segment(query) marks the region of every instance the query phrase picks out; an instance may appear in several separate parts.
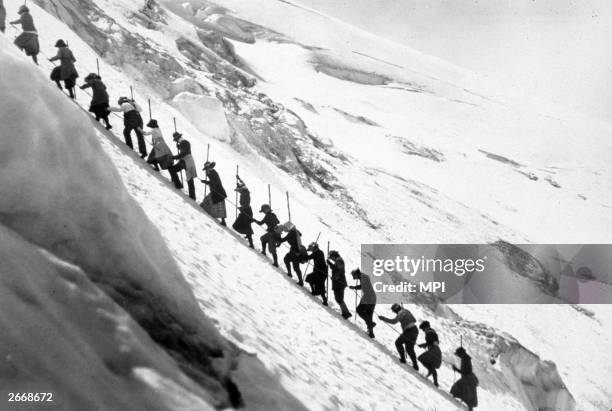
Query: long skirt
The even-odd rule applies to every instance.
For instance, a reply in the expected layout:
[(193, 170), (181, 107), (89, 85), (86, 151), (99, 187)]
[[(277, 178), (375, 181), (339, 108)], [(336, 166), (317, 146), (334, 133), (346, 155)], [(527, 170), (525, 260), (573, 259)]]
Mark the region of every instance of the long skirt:
[(209, 193), (204, 199), (200, 205), (208, 214), (215, 218), (226, 218), (227, 216), (225, 203), (225, 199), (217, 203), (212, 203), (212, 193)]
[(38, 36), (36, 33), (23, 32), (15, 39), (14, 44), (20, 49), (25, 51), (26, 55), (31, 56), (37, 56), (40, 50)]
[(459, 380), (455, 382), (451, 388), (450, 393), (455, 397), (460, 399), (464, 402), (469, 406), (473, 407), (477, 407), (478, 403), (477, 396), (477, 391), (478, 381), (477, 377), (473, 373), (468, 375), (463, 375)]
[(440, 348), (435, 344), (429, 347), (426, 351), (419, 356), (418, 359), (426, 368), (430, 368), (437, 369), (441, 367), (442, 356)]
[(97, 118), (104, 118), (108, 117), (110, 113), (109, 112), (108, 110), (109, 106), (108, 102), (106, 103), (102, 103), (94, 105), (90, 105), (89, 112), (93, 113), (96, 117)]
[(239, 212), (238, 216), (236, 220), (232, 226), (238, 233), (245, 235), (251, 235), (254, 233), (252, 227), (251, 227), (253, 212), (250, 206), (243, 206)]
[(325, 283), (326, 277), (325, 273), (317, 272), (312, 272), (305, 277), (305, 281), (310, 284), (313, 290), (313, 295), (320, 295), (324, 296), (326, 291), (325, 287)]

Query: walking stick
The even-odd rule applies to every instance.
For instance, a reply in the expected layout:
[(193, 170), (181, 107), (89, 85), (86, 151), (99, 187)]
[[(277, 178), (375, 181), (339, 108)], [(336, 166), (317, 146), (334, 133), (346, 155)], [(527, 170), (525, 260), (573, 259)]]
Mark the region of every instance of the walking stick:
[(358, 297), (358, 293), (357, 289), (354, 290), (355, 294), (355, 323), (357, 320), (357, 309)]
[(268, 204), (272, 210), (271, 192), (271, 188), (269, 183), (268, 186), (268, 195), (269, 199)]
[[(235, 208), (236, 220), (238, 217), (238, 191), (236, 191), (235, 194)], [(238, 186), (239, 176), (239, 165), (237, 165), (236, 168), (236, 180)]]
[[(184, 185), (183, 174), (183, 170), (181, 168), (180, 173), (181, 185), (185, 186)], [(175, 134), (177, 131), (177, 126), (176, 119), (177, 118), (173, 117), (174, 129)], [(177, 143), (177, 147), (178, 149), (178, 145)]]
[(99, 59), (97, 57), (96, 59), (97, 73), (99, 77), (100, 75)]
[(287, 190), (286, 195), (287, 200), (288, 216), (289, 222), (291, 222), (291, 213), (290, 206), (289, 193)]
[[(207, 151), (206, 162), (208, 163), (209, 160), (210, 144), (207, 144)], [(207, 186), (205, 183), (204, 192), (204, 198), (206, 198), (207, 192)]]
[[(309, 260), (306, 267), (305, 273), (309, 272), (308, 271), (308, 269), (310, 265), (310, 260)], [(321, 234), (321, 233), (320, 231), (315, 241), (316, 242), (318, 242), (319, 238)]]
[[(329, 275), (330, 274), (326, 275), (326, 295), (329, 300)], [(330, 241), (328, 241), (327, 244), (327, 258), (329, 258), (330, 245)]]
[(149, 97), (148, 102), (149, 116), (149, 120), (153, 119), (152, 118), (152, 116), (151, 101)]
[(134, 100), (133, 88), (131, 85), (130, 88), (131, 99)]

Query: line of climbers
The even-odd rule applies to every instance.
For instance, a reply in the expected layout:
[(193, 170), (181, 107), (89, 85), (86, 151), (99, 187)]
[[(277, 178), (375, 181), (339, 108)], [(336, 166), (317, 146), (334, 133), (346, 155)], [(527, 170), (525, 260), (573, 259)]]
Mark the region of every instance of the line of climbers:
[[(356, 312), (366, 323), (368, 337), (374, 338), (376, 295), (369, 276), (357, 269), (350, 272), (357, 285), (348, 286), (345, 273), (345, 262), (337, 250), (328, 251), (327, 258), (316, 241), (305, 247), (302, 242), (302, 234), (291, 221), (281, 224), (277, 216), (268, 204), (263, 204), (259, 211), (265, 215), (261, 220), (254, 219), (250, 191), (240, 176), (236, 175), (237, 184), (235, 190), (239, 195), (238, 215), (231, 228), (245, 236), (250, 248), (254, 248), (252, 222), (265, 227), (265, 233), (260, 237), (262, 254), (267, 256), (266, 249), (270, 252), (274, 266), (279, 268), (277, 249), (283, 243), (288, 243), (289, 249), (283, 259), (288, 277), (297, 276), (297, 284), (301, 287), (308, 282), (312, 296), (321, 296), (323, 305), (328, 306), (327, 291), (330, 270), (334, 298), (341, 310), (342, 317), (349, 320), (352, 316), (344, 300), (345, 289), (362, 290), (362, 296), (356, 307)], [(107, 130), (113, 129), (108, 118), (111, 112), (123, 112), (124, 126), (123, 135), (127, 146), (133, 149), (131, 135), (132, 131), (136, 133), (140, 155), (155, 171), (168, 170), (172, 182), (177, 189), (184, 188), (178, 174), (184, 169), (190, 198), (196, 200), (194, 180), (197, 176), (195, 162), (192, 156), (190, 143), (178, 132), (172, 133), (178, 152), (175, 156), (166, 143), (157, 120), (151, 119), (147, 125), (150, 131), (143, 131), (142, 109), (134, 100), (123, 96), (118, 99), (118, 106), (110, 106), (108, 94), (100, 76), (90, 72), (80, 89), (92, 88), (92, 98), (89, 111), (93, 113), (97, 121), (103, 120)], [(389, 324), (401, 324), (402, 332), (395, 342), (400, 363), (406, 363), (406, 353), (410, 359), (414, 370), (419, 371), (418, 361), (425, 367), (435, 386), (439, 386), (437, 371), (443, 362), (437, 334), (428, 321), (423, 321), (417, 329), (416, 320), (412, 313), (398, 304), (392, 304), (391, 309), (396, 317), (390, 318), (379, 315), (380, 320)], [(452, 368), (462, 375), (452, 386), (450, 393), (465, 402), (469, 409), (477, 406), (477, 392), (478, 380), (472, 369), (471, 358), (462, 346), (454, 352), (460, 363)], [(225, 202), (227, 195), (219, 175), (215, 169), (216, 163), (207, 161), (203, 169), (208, 179), (200, 181), (210, 187), (210, 193), (206, 195), (200, 205), (205, 211), (225, 226), (227, 215)], [(77, 61), (64, 41), (58, 40), (55, 45), (59, 53), (49, 61), (60, 60), (60, 65), (53, 70), (51, 78), (61, 88), (59, 81), (63, 80), (70, 97), (74, 98), (74, 89), (78, 75), (73, 63)], [(32, 20), (26, 5), (19, 8), (21, 19), (10, 24), (21, 23), (25, 32), (14, 42), (37, 62), (38, 40)], [(425, 341), (417, 346), (426, 350), (417, 358), (414, 347), (417, 343), (420, 328), (425, 334)], [(312, 263), (313, 269), (304, 278), (300, 265)], [(151, 136), (152, 150), (148, 154), (144, 136)], [(0, 28), (3, 29), (2, 22), (3, 4), (0, 0)], [(36, 51), (26, 48), (36, 43)]]

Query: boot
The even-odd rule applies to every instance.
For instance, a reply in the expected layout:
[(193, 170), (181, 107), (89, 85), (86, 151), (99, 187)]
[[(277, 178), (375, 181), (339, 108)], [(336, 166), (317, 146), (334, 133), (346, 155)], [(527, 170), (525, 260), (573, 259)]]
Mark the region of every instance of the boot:
[(251, 235), (247, 235), (246, 239), (248, 240), (249, 246), (249, 247), (253, 249), (254, 247), (252, 237)]
[(221, 223), (219, 223), (223, 226), (226, 226), (226, 223), (225, 218), (222, 218), (221, 221)]
[(267, 243), (263, 241), (261, 243), (262, 247), (261, 254), (264, 254), (262, 255), (266, 256), (266, 247)]
[(276, 253), (274, 253), (273, 255), (272, 253), (273, 261), (273, 265), (278, 268), (279, 267), (278, 262), (278, 258)]
[(286, 266), (287, 273), (288, 277), (292, 278), (292, 273), (291, 266), (289, 262), (286, 262), (285, 266)]
[(345, 303), (343, 302), (339, 303), (341, 310), (343, 318), (348, 319), (352, 317), (352, 315), (349, 311)]
[(63, 90), (62, 86), (60, 82), (61, 81), (55, 81), (55, 82), (60, 90)]

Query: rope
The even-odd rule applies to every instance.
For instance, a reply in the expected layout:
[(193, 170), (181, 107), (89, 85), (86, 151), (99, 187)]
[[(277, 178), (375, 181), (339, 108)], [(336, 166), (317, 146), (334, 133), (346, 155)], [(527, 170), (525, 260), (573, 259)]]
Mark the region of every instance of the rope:
[[(358, 290), (354, 290), (356, 299), (355, 306), (355, 317), (354, 322), (357, 323), (357, 313), (356, 311), (358, 299), (359, 297)], [(225, 201), (232, 205), (238, 210), (238, 203), (231, 201), (227, 195), (226, 196)], [(383, 321), (384, 324), (398, 334), (402, 334), (390, 324)], [(91, 98), (93, 98), (93, 93), (86, 89), (81, 89), (85, 94)], [(211, 193), (222, 194), (222, 193), (214, 189), (207, 184), (206, 187), (210, 189)], [(123, 119), (123, 117), (117, 113), (112, 111), (109, 113), (119, 119)], [(50, 59), (47, 54), (42, 51), (39, 52), (48, 62)], [(8, 26), (12, 28), (18, 33), (20, 31), (12, 24)], [(306, 267), (305, 272), (306, 274), (310, 266), (310, 260)], [(287, 248), (290, 248), (289, 245), (283, 243), (282, 245)], [(319, 240), (321, 233), (319, 233), (315, 242)], [(327, 284), (329, 281), (329, 273), (326, 278)], [(55, 61), (50, 63), (53, 63), (53, 68), (56, 67)], [(88, 70), (85, 66), (86, 71), (93, 72)], [(374, 309), (373, 316), (376, 315)], [(329, 291), (327, 286), (327, 288), (327, 294)], [(260, 228), (265, 231), (263, 227)], [(145, 141), (145, 147), (146, 145), (146, 139)], [(117, 136), (114, 132), (115, 136)], [(150, 99), (149, 102), (150, 105)], [(328, 252), (329, 255), (329, 249)]]

